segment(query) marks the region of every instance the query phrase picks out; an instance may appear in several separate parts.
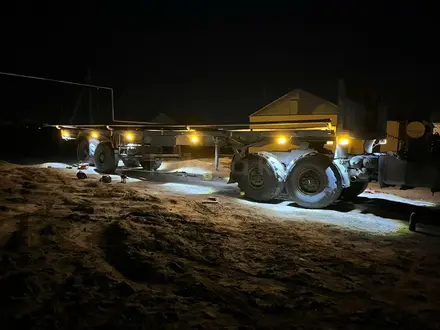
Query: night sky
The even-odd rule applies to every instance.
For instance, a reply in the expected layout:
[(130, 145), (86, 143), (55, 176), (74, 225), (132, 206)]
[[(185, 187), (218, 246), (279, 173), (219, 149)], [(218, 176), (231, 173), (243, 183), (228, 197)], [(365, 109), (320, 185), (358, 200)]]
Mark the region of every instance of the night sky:
[[(37, 1), (16, 3), (13, 8), (3, 8), (0, 26), (1, 34), (0, 71), (84, 82), (90, 68), (92, 83), (110, 86), (115, 89), (117, 119), (149, 120), (161, 111), (181, 123), (202, 122), (246, 122), (249, 114), (292, 89), (302, 88), (336, 103), (338, 78), (345, 78), (348, 84), (361, 85), (381, 93), (389, 106), (390, 117), (403, 118), (440, 113), (437, 95), (439, 69), (438, 30), (435, 25), (435, 9), (418, 7), (416, 3), (395, 6), (371, 1), (292, 2), (288, 5), (270, 1), (265, 7), (249, 2), (226, 6), (226, 2), (162, 1), (74, 2), (68, 8), (62, 1), (52, 4)], [(0, 77), (2, 104), (1, 118), (55, 123), (69, 120), (75, 107), (79, 108), (75, 122), (88, 122), (88, 93), (82, 93), (80, 88)], [(110, 119), (109, 94), (93, 91), (93, 122), (106, 122)]]

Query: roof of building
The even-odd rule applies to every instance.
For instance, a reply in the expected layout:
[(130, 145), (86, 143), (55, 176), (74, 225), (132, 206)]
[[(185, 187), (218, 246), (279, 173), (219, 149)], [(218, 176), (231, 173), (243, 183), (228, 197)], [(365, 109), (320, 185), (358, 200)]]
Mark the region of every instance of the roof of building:
[(175, 120), (163, 113), (160, 113), (154, 117), (151, 121), (151, 122), (155, 123), (164, 124), (168, 124), (170, 125), (177, 124), (177, 122)]
[(296, 97), (300, 94), (306, 94), (318, 99), (322, 101), (322, 103), (326, 103), (332, 106), (337, 107), (337, 105), (318, 96), (306, 91), (298, 88), (291, 91), (277, 99), (266, 105), (250, 115), (250, 116), (254, 116), (271, 106), (278, 102), (279, 102), (288, 98)]

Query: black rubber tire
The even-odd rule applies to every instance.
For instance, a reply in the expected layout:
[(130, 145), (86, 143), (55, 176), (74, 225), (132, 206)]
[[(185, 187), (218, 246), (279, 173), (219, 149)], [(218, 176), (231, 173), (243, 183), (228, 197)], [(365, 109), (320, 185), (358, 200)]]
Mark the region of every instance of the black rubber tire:
[(118, 164), (118, 160), (111, 145), (108, 143), (99, 143), (95, 151), (94, 158), (96, 169), (100, 172), (109, 174), (114, 173), (116, 169)]
[(229, 183), (234, 183), (238, 182), (238, 178), (242, 173), (244, 169), (244, 164), (242, 159), (236, 154), (233, 155), (230, 166), (230, 176), (228, 184)]
[[(286, 181), (286, 189), (289, 197), (298, 205), (305, 208), (315, 209), (327, 207), (336, 201), (340, 197), (342, 190), (342, 181), (338, 170), (326, 156), (317, 155), (306, 157), (298, 161), (290, 172)], [(299, 181), (307, 171), (310, 171), (316, 175), (319, 181), (319, 185), (317, 189), (316, 193), (303, 191)]]
[(162, 160), (158, 159), (158, 160), (145, 161), (141, 161), (141, 164), (140, 164), (143, 168), (144, 170), (155, 171), (159, 169), (162, 164)]
[(139, 167), (141, 166), (139, 160), (135, 159), (122, 159), (123, 162), (126, 167), (134, 168)]
[(414, 232), (416, 231), (417, 217), (416, 213), (412, 212), (414, 213), (411, 213), (409, 222), (408, 227), (409, 231)]
[(77, 158), (80, 163), (89, 163), (90, 159), (89, 147), (89, 143), (87, 139), (82, 138), (78, 141), (77, 150)]
[[(251, 154), (239, 160), (235, 160), (232, 170), (231, 175), (238, 184), (241, 191), (245, 193), (245, 197), (258, 202), (267, 202), (276, 199), (282, 191), (284, 187), (284, 183), (278, 179), (276, 174), (266, 158), (256, 155)], [(250, 181), (252, 173), (256, 173), (263, 179), (261, 186), (257, 186)]]
[(366, 182), (360, 181), (358, 182), (351, 182), (350, 187), (347, 188), (343, 188), (343, 190), (341, 194), (341, 198), (345, 200), (352, 200), (365, 191), (365, 190), (368, 186), (369, 182)]

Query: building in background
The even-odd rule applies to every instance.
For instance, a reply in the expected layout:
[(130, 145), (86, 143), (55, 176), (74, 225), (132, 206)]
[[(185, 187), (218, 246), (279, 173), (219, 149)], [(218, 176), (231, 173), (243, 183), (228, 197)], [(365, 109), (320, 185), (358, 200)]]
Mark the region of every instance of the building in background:
[[(295, 89), (253, 113), (248, 117), (252, 128), (252, 123), (273, 122), (285, 122), (303, 120), (330, 120), (333, 127), (337, 127), (338, 121), (338, 106), (335, 104), (320, 97), (301, 89)], [(300, 147), (289, 142), (282, 145), (274, 143), (261, 147), (253, 147), (249, 150), (253, 152), (265, 150), (278, 151), (285, 151)], [(349, 147), (349, 153), (360, 154), (364, 153), (364, 141), (351, 139)], [(390, 140), (387, 144), (380, 147), (381, 151), (393, 151), (397, 150), (397, 140)], [(387, 122), (387, 132), (394, 136), (396, 132), (397, 127), (394, 122)], [(329, 150), (334, 151), (335, 144), (329, 143), (323, 146)], [(273, 128), (282, 128), (287, 126), (270, 126)]]
[[(329, 119), (332, 125), (336, 127), (338, 110), (336, 104), (332, 103), (302, 89), (295, 89), (260, 109), (248, 117), (252, 128), (252, 123), (273, 122), (284, 122), (302, 120), (310, 120)], [(254, 147), (250, 149), (253, 152), (261, 150), (284, 151), (299, 147), (289, 142), (281, 146), (275, 143), (262, 147)], [(273, 128), (281, 128), (287, 126), (270, 126)]]
[(174, 125), (178, 124), (175, 120), (163, 113), (158, 113), (151, 121), (151, 122), (161, 124), (170, 125)]

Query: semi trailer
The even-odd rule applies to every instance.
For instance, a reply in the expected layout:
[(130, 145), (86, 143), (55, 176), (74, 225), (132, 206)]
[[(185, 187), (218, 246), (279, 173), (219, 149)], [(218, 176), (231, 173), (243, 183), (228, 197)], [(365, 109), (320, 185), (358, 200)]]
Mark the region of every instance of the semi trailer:
[[(168, 125), (145, 122), (129, 122), (115, 119), (113, 88), (108, 87), (2, 72), (0, 75), (96, 89), (108, 92), (111, 100), (112, 120), (110, 124), (96, 125), (45, 125), (58, 128), (63, 140), (77, 140), (77, 156), (79, 161), (95, 165), (98, 171), (104, 173), (114, 173), (120, 160), (128, 167), (141, 167), (152, 172), (158, 169), (163, 159), (179, 157), (178, 147), (192, 145), (213, 146), (215, 151), (215, 169), (219, 169), (219, 147), (229, 146), (234, 150), (230, 168), (230, 183), (236, 183), (248, 198), (264, 202), (285, 196), (300, 206), (308, 208), (325, 208), (340, 198), (351, 199), (362, 193), (370, 181), (377, 181), (381, 187), (399, 186), (403, 189), (427, 187), (434, 193), (440, 191), (440, 136), (434, 124), (428, 121), (387, 121), (387, 112), (380, 99), (373, 94), (361, 90), (347, 89), (342, 81), (339, 82), (337, 114), (315, 114), (291, 116), (292, 120), (222, 125)], [(277, 151), (271, 151), (270, 145), (286, 146)]]
[[(230, 167), (230, 183), (237, 183), (242, 192), (252, 200), (266, 202), (285, 196), (301, 207), (310, 208), (324, 208), (341, 198), (352, 199), (363, 192), (370, 181), (378, 181), (381, 187), (398, 186), (407, 189), (418, 187), (429, 187), (433, 193), (440, 190), (440, 138), (432, 123), (424, 121), (386, 121), (386, 109), (374, 98), (348, 96), (344, 85), (340, 82), (337, 121), (325, 117), (309, 119), (305, 115), (299, 120), (276, 122), (262, 122), (249, 124), (209, 125), (167, 125), (152, 123), (115, 123), (107, 125), (54, 125), (60, 130), (62, 138), (66, 140), (74, 139), (78, 142), (77, 153), (79, 161), (95, 165), (97, 170), (104, 173), (115, 172), (120, 159), (127, 167), (142, 167), (146, 170), (157, 170), (164, 159), (178, 157), (177, 147), (190, 145), (213, 146), (215, 151), (215, 168), (218, 169), (220, 147), (230, 146), (234, 151)], [(295, 145), (290, 150), (273, 152), (264, 150), (264, 146), (275, 143), (281, 145)], [(350, 154), (350, 143), (363, 143), (363, 153)], [(393, 147), (380, 151), (390, 140)], [(251, 152), (253, 147), (259, 147), (257, 152)]]

